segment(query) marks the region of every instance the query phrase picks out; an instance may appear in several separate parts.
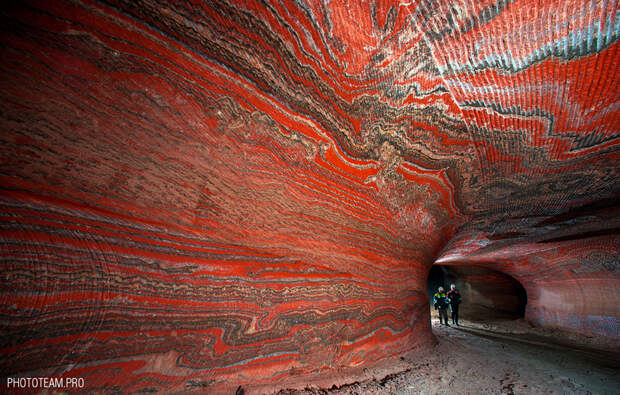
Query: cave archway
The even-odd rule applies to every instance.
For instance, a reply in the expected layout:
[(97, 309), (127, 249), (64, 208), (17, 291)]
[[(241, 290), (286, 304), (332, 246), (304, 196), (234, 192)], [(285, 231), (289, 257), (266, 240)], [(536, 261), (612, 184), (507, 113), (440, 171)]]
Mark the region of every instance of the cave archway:
[(460, 309), (460, 318), (474, 322), (479, 322), (494, 319), (516, 319), (524, 317), (527, 303), (527, 292), (520, 282), (507, 274), (481, 266), (471, 265), (448, 266), (444, 265), (433, 265), (429, 273), (427, 283), (427, 290), (430, 302), (431, 317), (437, 317), (437, 313), (432, 306), (432, 299), (439, 286), (443, 286), (448, 291), (451, 284), (455, 284), (464, 299)]

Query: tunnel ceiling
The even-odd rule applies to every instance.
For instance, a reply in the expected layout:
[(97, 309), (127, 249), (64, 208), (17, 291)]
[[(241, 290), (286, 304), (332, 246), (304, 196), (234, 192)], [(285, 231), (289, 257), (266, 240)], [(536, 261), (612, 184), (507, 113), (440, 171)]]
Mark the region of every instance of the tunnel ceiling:
[(0, 78), (2, 247), (4, 284), (2, 289), (3, 373), (64, 372), (85, 376), (90, 388), (223, 389), (249, 383), (267, 388), (275, 383), (342, 382), (391, 356), (430, 343), (425, 292), (427, 272), (434, 261), (445, 264), (476, 263), (509, 273), (523, 283), (528, 292), (528, 314), (540, 323), (617, 337), (619, 310), (603, 301), (590, 304), (593, 289), (611, 290), (619, 279), (620, 113), (620, 12), (617, 1), (335, 1), (80, 1), (14, 1), (2, 5)]

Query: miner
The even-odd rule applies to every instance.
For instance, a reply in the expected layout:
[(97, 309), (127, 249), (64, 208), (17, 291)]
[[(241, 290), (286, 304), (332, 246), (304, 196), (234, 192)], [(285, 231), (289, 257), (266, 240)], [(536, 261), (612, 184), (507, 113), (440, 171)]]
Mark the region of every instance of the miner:
[[(449, 300), (444, 292), (444, 287), (439, 287), (437, 292), (434, 296), (433, 301), (435, 309), (439, 311), (440, 324), (444, 325), (449, 326), (448, 321), (447, 309), (449, 304)], [(443, 323), (442, 321), (443, 318)]]
[(459, 306), (462, 301), (461, 295), (456, 288), (455, 284), (451, 284), (451, 290), (447, 294), (447, 299), (448, 297), (451, 313), (452, 323), (458, 326), (460, 326), (458, 322), (458, 316)]

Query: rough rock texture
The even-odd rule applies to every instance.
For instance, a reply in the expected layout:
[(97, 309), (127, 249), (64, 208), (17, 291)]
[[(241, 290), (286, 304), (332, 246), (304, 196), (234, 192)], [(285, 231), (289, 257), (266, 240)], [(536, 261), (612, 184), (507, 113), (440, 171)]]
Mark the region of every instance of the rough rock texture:
[(227, 391), (259, 385), (276, 389), (311, 382), (348, 383), (369, 367), (387, 368), (389, 358), (431, 344), (425, 281), (432, 262), (455, 265), (474, 263), (507, 273), (521, 282), (528, 292), (527, 317), (542, 324), (613, 338), (619, 336), (619, 261), (620, 73), (620, 13), (617, 1), (350, 1), (209, 1), (35, 0), (0, 4), (0, 245), (2, 258), (0, 371), (4, 374), (84, 376), (88, 391)]
[(601, 351), (591, 352), (574, 348), (575, 340), (569, 345), (558, 344), (548, 340), (554, 336), (553, 329), (537, 327), (533, 328), (523, 319), (489, 320), (482, 323), (462, 320), (463, 327), (441, 327), (438, 317), (433, 319), (433, 332), (439, 344), (423, 354), (418, 351), (403, 355), (406, 370), (381, 378), (355, 382), (326, 390), (312, 386), (302, 390), (280, 390), (277, 395), (396, 395), (479, 394), (509, 395), (522, 394), (589, 394), (616, 395), (620, 386), (620, 354)]

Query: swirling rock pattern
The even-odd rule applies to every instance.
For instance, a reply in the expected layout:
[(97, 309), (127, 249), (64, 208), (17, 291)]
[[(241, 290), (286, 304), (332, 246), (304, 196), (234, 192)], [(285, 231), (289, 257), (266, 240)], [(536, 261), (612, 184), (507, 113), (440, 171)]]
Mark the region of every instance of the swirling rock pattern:
[(619, 310), (602, 295), (618, 300), (618, 233), (620, 89), (620, 12), (617, 1), (382, 1), (358, 2), (300, 1), (130, 1), (32, 0), (1, 4), (0, 187), (2, 268), (0, 365), (3, 375), (84, 376), (88, 391), (230, 391), (240, 386), (264, 390), (315, 382), (334, 383), (351, 381), (366, 367), (386, 365), (389, 358), (431, 343), (425, 279), (434, 260), (444, 264), (478, 263), (511, 274), (528, 289), (528, 315), (541, 323), (617, 338)]

